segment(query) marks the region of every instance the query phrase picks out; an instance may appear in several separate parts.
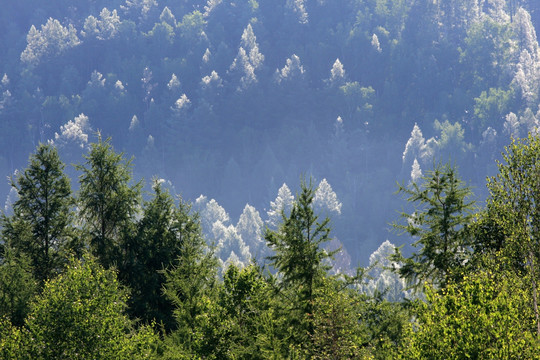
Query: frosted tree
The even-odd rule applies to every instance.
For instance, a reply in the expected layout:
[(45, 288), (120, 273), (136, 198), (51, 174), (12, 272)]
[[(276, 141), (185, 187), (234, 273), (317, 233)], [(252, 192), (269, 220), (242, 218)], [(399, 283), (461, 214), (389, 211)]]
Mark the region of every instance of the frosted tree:
[(211, 13), (213, 11), (217, 8), (217, 6), (221, 4), (223, 0), (208, 0), (206, 5), (204, 6), (204, 10), (205, 10), (203, 14), (204, 17), (208, 17)]
[(223, 85), (222, 79), (221, 79), (216, 71), (212, 71), (211, 74), (206, 76), (201, 79), (201, 83), (200, 84), (203, 91), (209, 90), (212, 89), (216, 89), (222, 87)]
[(372, 36), (371, 44), (374, 50), (380, 53), (382, 51), (378, 37), (375, 33)]
[(9, 84), (10, 82), (8, 77), (7, 74), (4, 74), (1, 81), (0, 82), (0, 113), (6, 108), (10, 105), (11, 105), (13, 101), (11, 92), (9, 89)]
[(308, 22), (308, 13), (307, 13), (304, 0), (287, 0), (286, 4), (286, 8), (293, 12), (296, 16), (300, 24), (307, 24)]
[(187, 110), (190, 106), (191, 105), (191, 101), (189, 99), (186, 95), (187, 94), (182, 94), (175, 102), (171, 109), (173, 113), (176, 117), (180, 117), (184, 115)]
[(406, 162), (407, 158), (411, 157), (412, 158), (419, 158), (422, 152), (422, 150), (425, 146), (425, 139), (418, 125), (415, 123), (411, 132), (411, 135), (406, 144), (405, 149), (402, 156), (402, 162)]
[(203, 55), (202, 60), (204, 64), (208, 64), (210, 61), (212, 54), (208, 47), (205, 51), (205, 53)]
[(263, 238), (263, 222), (258, 211), (253, 206), (246, 204), (242, 213), (236, 226), (236, 230), (243, 240), (249, 247), (253, 256), (257, 259), (262, 260), (265, 254), (264, 250), (265, 246), (265, 242)]
[(293, 54), (291, 57), (286, 60), (286, 64), (281, 70), (277, 69), (275, 75), (275, 80), (278, 84), (282, 82), (296, 79), (303, 80), (305, 72), (300, 59), (297, 55)]
[(316, 212), (333, 213), (339, 215), (341, 214), (341, 210), (342, 204), (338, 199), (336, 194), (333, 190), (331, 186), (324, 178), (319, 184), (316, 190), (313, 202), (313, 205)]
[(90, 79), (88, 83), (88, 86), (94, 88), (102, 88), (105, 86), (106, 80), (101, 73), (95, 70), (94, 70), (91, 75)]
[(213, 239), (216, 246), (216, 255), (221, 261), (223, 268), (226, 268), (226, 264), (233, 262), (241, 267), (243, 267), (249, 264), (251, 260), (251, 255), (249, 247), (245, 243), (242, 238), (238, 233), (233, 225), (226, 226), (219, 220), (213, 223), (212, 230)]
[(143, 20), (147, 19), (151, 11), (158, 6), (157, 1), (155, 0), (126, 0), (125, 5), (121, 5), (120, 7), (123, 11), (132, 16), (137, 15)]
[(272, 229), (276, 229), (282, 221), (282, 216), (283, 212), (287, 217), (291, 209), (294, 201), (294, 197), (291, 192), (287, 185), (284, 183), (278, 191), (278, 194), (275, 200), (270, 204), (270, 208), (267, 212), (268, 219), (266, 221), (267, 225)]
[(537, 60), (539, 53), (539, 46), (535, 29), (531, 19), (529, 12), (522, 7), (519, 7), (514, 17), (512, 24), (514, 31), (518, 38), (520, 50), (526, 50)]
[(75, 146), (81, 149), (87, 148), (88, 143), (88, 134), (91, 130), (88, 117), (81, 113), (81, 114), (60, 127), (60, 133), (55, 133), (54, 138), (54, 144), (60, 148), (68, 146)]
[(517, 116), (515, 113), (511, 112), (510, 113), (506, 115), (504, 125), (503, 124), (504, 132), (505, 134), (516, 139), (520, 137), (519, 121)]
[(216, 222), (220, 222), (224, 226), (228, 226), (230, 219), (228, 214), (223, 207), (218, 204), (216, 200), (212, 199), (208, 201), (206, 196), (201, 195), (200, 197), (196, 199), (195, 205), (195, 209), (199, 212), (201, 219), (201, 223), (204, 235), (206, 239), (210, 239), (214, 238), (213, 227)]
[(411, 182), (413, 183), (417, 183), (422, 177), (422, 173), (420, 165), (417, 160), (416, 158), (415, 158), (412, 165), (411, 174)]
[(259, 52), (259, 48), (251, 24), (248, 24), (242, 35), (240, 47), (237, 55), (230, 68), (230, 72), (236, 72), (240, 74), (240, 85), (237, 90), (245, 90), (257, 82), (255, 71), (261, 67), (265, 57)]
[[(14, 187), (10, 187), (10, 189), (6, 198), (4, 206), (4, 214), (7, 216), (11, 216), (13, 213), (13, 205), (17, 200), (19, 196), (18, 193), (17, 189)], [(17, 170), (16, 169), (11, 178), (17, 178), (19, 171)]]
[(41, 30), (37, 30), (33, 24), (27, 35), (27, 45), (20, 57), (22, 62), (31, 65), (38, 65), (43, 57), (60, 55), (65, 51), (80, 44), (80, 40), (77, 36), (77, 30), (70, 24), (65, 28), (57, 19), (49, 18), (46, 24), (42, 25)]
[(0, 83), (2, 87), (0, 89), (4, 90), (5, 89), (9, 86), (10, 81), (9, 78), (5, 72), (0, 82)]
[(328, 79), (328, 83), (333, 86), (340, 86), (344, 84), (346, 80), (346, 76), (345, 72), (344, 67), (339, 58), (337, 58), (334, 63), (330, 71), (330, 78)]
[(430, 166), (435, 154), (435, 152), (438, 148), (439, 144), (433, 137), (426, 141), (418, 125), (415, 123), (411, 132), (411, 135), (406, 144), (405, 149), (402, 155), (402, 161), (404, 168), (410, 168), (415, 158), (421, 165)]
[(398, 301), (402, 300), (409, 295), (406, 290), (406, 282), (396, 273), (391, 269), (396, 269), (400, 267), (400, 264), (390, 261), (389, 257), (395, 253), (396, 247), (390, 242), (387, 240), (381, 244), (378, 249), (371, 254), (369, 260), (369, 264), (370, 270), (368, 274), (371, 278), (364, 286), (364, 292), (369, 295), (373, 295), (377, 292), (385, 295), (384, 297), (389, 301)]
[(181, 84), (177, 76), (173, 73), (171, 76), (171, 78), (167, 84), (167, 88), (171, 91), (176, 91), (180, 89)]
[(173, 29), (177, 25), (175, 16), (172, 13), (170, 9), (166, 6), (165, 7), (160, 15), (160, 18), (159, 18), (162, 23), (165, 23), (173, 27)]
[(85, 38), (94, 38), (100, 40), (108, 40), (116, 37), (119, 32), (119, 28), (121, 21), (117, 13), (117, 10), (110, 11), (106, 8), (103, 8), (100, 13), (99, 19), (91, 15), (85, 20), (81, 34)]
[(538, 100), (538, 95), (540, 88), (540, 53), (536, 33), (532, 23), (530, 14), (523, 8), (518, 8), (512, 24), (514, 32), (517, 36), (519, 44), (519, 50), (521, 51), (512, 83), (516, 87), (520, 90), (523, 99), (529, 107), (536, 107)]

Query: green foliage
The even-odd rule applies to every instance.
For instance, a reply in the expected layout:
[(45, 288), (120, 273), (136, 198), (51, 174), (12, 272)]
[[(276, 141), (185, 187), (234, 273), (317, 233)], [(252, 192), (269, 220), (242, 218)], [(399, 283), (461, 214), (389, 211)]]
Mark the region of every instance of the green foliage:
[(175, 264), (165, 272), (166, 280), (164, 287), (164, 295), (174, 306), (173, 314), (176, 321), (176, 329), (166, 340), (166, 359), (176, 359), (179, 354), (184, 354), (179, 358), (189, 358), (197, 356), (206, 356), (211, 353), (216, 340), (212, 335), (213, 329), (217, 324), (215, 320), (216, 316), (220, 312), (216, 309), (217, 269), (217, 261), (211, 250), (206, 247), (199, 231), (188, 233), (181, 243), (180, 254)]
[(403, 258), (398, 250), (392, 261), (403, 262), (403, 266), (397, 269), (398, 273), (407, 279), (414, 288), (421, 288), (425, 282), (442, 287), (454, 276), (459, 274), (460, 269), (469, 257), (469, 242), (467, 230), (467, 225), (471, 222), (474, 202), (468, 200), (472, 195), (471, 190), (463, 184), (454, 168), (449, 165), (439, 166), (428, 172), (419, 183), (413, 183), (407, 187), (399, 184), (398, 193), (403, 193), (409, 203), (414, 204), (415, 209), (413, 213), (402, 212), (401, 216), (406, 222), (405, 224), (393, 223), (394, 228), (417, 238), (413, 245), (420, 248), (418, 252), (414, 252), (409, 258)]
[(314, 301), (312, 317), (313, 321), (313, 332), (310, 344), (304, 350), (307, 359), (373, 359), (369, 345), (369, 329), (367, 323), (360, 321), (362, 308), (366, 299), (357, 292), (351, 289), (345, 288), (343, 283), (332, 278), (325, 278), (322, 285), (316, 289), (316, 295)]
[(29, 355), (25, 346), (23, 338), (24, 330), (22, 330), (17, 327), (12, 325), (8, 318), (2, 316), (0, 319), (0, 359), (6, 360), (17, 359), (29, 359)]
[(253, 264), (241, 269), (234, 265), (230, 265), (224, 273), (218, 301), (221, 311), (221, 318), (217, 332), (219, 341), (216, 345), (216, 357), (226, 359), (263, 359), (267, 358), (261, 350), (265, 348), (263, 318), (274, 304), (275, 297), (271, 286), (263, 276), (261, 269)]
[(119, 283), (113, 271), (103, 269), (91, 256), (86, 256), (81, 260), (71, 260), (64, 273), (56, 278), (46, 283), (42, 294), (38, 296), (26, 321), (26, 326), (30, 338), (26, 339), (30, 358), (38, 359), (148, 359), (153, 357), (153, 351), (157, 338), (149, 327), (134, 331), (130, 321), (125, 314), (127, 295)]
[(294, 297), (290, 302), (291, 319), (292, 325), (296, 330), (298, 345), (314, 334), (314, 326), (310, 317), (313, 312), (313, 303), (316, 297), (316, 290), (329, 268), (326, 262), (334, 256), (320, 246), (329, 241), (330, 228), (328, 226), (330, 219), (326, 218), (322, 222), (318, 222), (318, 217), (313, 210), (313, 199), (316, 191), (311, 184), (301, 183), (301, 191), (292, 207), (289, 218), (283, 214), (283, 222), (277, 231), (266, 230), (265, 238), (268, 245), (276, 254), (269, 257), (271, 264), (283, 277), (280, 285), (285, 289), (294, 289), (289, 295)]
[[(490, 192), (490, 196), (487, 201), (487, 215), (494, 224), (502, 239), (502, 249), (503, 259), (510, 269), (519, 275), (525, 275), (530, 282), (530, 288), (537, 324), (537, 332), (540, 337), (540, 316), (538, 308), (537, 290), (540, 277), (538, 270), (540, 262), (540, 207), (540, 140), (537, 136), (529, 135), (527, 139), (513, 140), (503, 155), (504, 163), (498, 163), (499, 173), (495, 176), (488, 179), (487, 186)], [(487, 241), (486, 247), (492, 245)]]
[(482, 91), (479, 97), (475, 98), (474, 114), (478, 121), (477, 129), (481, 131), (491, 124), (501, 124), (504, 118), (509, 112), (515, 95), (512, 89), (506, 90), (499, 88), (490, 88), (488, 92)]
[(455, 162), (463, 159), (472, 148), (471, 144), (467, 144), (464, 137), (465, 131), (462, 127), (459, 122), (452, 124), (447, 120), (442, 123), (435, 119), (434, 126), (436, 131), (440, 132), (440, 138), (438, 141), (438, 146), (440, 153), (440, 157), (446, 161), (450, 161)]
[(5, 318), (16, 326), (22, 326), (30, 307), (30, 302), (35, 294), (37, 289), (37, 283), (32, 274), (32, 269), (29, 260), (22, 254), (17, 256), (12, 248), (6, 248), (0, 266), (0, 318)]
[(2, 235), (6, 244), (31, 259), (35, 277), (42, 282), (60, 270), (65, 252), (69, 250), (70, 239), (74, 233), (71, 228), (72, 222), (72, 210), (73, 200), (71, 196), (70, 182), (64, 171), (64, 165), (60, 159), (57, 151), (51, 144), (40, 144), (30, 158), (28, 167), (11, 180), (11, 186), (18, 192), (18, 199), (13, 205), (13, 216), (2, 215)]
[(103, 141), (98, 133), (98, 142), (92, 144), (89, 154), (84, 156), (86, 163), (75, 166), (82, 174), (79, 179), (80, 185), (78, 200), (80, 215), (84, 221), (83, 225), (90, 237), (92, 250), (103, 266), (107, 268), (118, 262), (124, 252), (123, 236), (132, 230), (133, 219), (140, 201), (140, 193), (141, 183), (130, 184), (132, 179), (131, 170), (131, 161), (125, 160), (123, 154), (116, 153), (112, 147), (109, 139)]
[(524, 358), (531, 359), (540, 357), (540, 348), (534, 333), (534, 315), (529, 306), (530, 296), (523, 281), (514, 274), (506, 272), (496, 273), (489, 271), (466, 275), (460, 283), (450, 285), (438, 292), (429, 286), (426, 290), (428, 302), (421, 305), (419, 317), (409, 330), (409, 338), (402, 349), (402, 359), (511, 359)]
[(174, 265), (177, 259), (182, 256), (184, 243), (195, 237), (200, 237), (200, 225), (197, 217), (190, 212), (190, 205), (180, 199), (177, 207), (174, 200), (167, 190), (163, 188), (159, 180), (154, 179), (152, 199), (144, 203), (143, 216), (137, 225), (137, 231), (126, 240), (126, 251), (123, 262), (119, 267), (119, 277), (131, 290), (129, 314), (147, 323), (155, 322), (163, 325), (165, 332), (175, 328), (175, 321), (172, 314), (173, 308), (171, 303), (161, 293), (166, 280), (164, 271)]

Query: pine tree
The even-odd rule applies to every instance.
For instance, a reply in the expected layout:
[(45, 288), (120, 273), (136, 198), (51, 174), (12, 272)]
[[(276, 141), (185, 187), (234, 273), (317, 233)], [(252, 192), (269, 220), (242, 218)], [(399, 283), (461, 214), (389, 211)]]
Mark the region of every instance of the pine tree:
[(424, 282), (428, 282), (438, 286), (444, 286), (454, 276), (453, 272), (461, 267), (469, 257), (468, 248), (467, 227), (472, 220), (473, 201), (468, 200), (472, 195), (471, 190), (463, 184), (454, 168), (449, 165), (435, 167), (424, 176), (421, 183), (414, 182), (409, 186), (400, 185), (398, 192), (406, 195), (406, 200), (414, 205), (415, 209), (412, 213), (402, 212), (401, 217), (406, 220), (406, 224), (394, 223), (394, 228), (419, 239), (412, 245), (420, 249), (407, 258), (403, 258), (398, 250), (392, 261), (402, 262), (403, 266), (397, 269), (398, 273), (407, 280), (413, 287), (420, 288), (424, 286)]
[(90, 237), (91, 247), (95, 255), (106, 268), (118, 263), (125, 251), (123, 241), (123, 235), (130, 232), (134, 225), (134, 219), (140, 200), (141, 183), (130, 184), (132, 178), (131, 161), (125, 159), (122, 153), (116, 153), (110, 143), (110, 138), (103, 142), (99, 134), (97, 143), (92, 144), (88, 155), (84, 156), (87, 161), (82, 165), (76, 165), (77, 169), (83, 173), (79, 176), (80, 190), (78, 199), (80, 215), (84, 222), (84, 228)]
[(4, 242), (29, 258), (31, 262), (36, 278), (43, 282), (62, 267), (62, 253), (69, 245), (69, 241), (72, 234), (71, 226), (73, 201), (71, 194), (70, 181), (64, 173), (64, 165), (60, 159), (57, 151), (51, 144), (40, 144), (30, 158), (28, 167), (11, 180), (11, 186), (18, 192), (18, 199), (13, 205), (13, 216), (2, 216), (2, 235)]
[(155, 322), (163, 325), (165, 332), (175, 328), (172, 303), (163, 296), (162, 290), (166, 280), (164, 271), (174, 265), (181, 254), (182, 243), (189, 237), (200, 233), (200, 226), (197, 218), (190, 213), (190, 205), (180, 199), (177, 207), (172, 196), (161, 184), (160, 180), (154, 179), (152, 198), (144, 204), (143, 215), (137, 226), (135, 234), (127, 239), (125, 259), (119, 268), (119, 277), (132, 291), (129, 302), (131, 315), (147, 323)]
[(291, 324), (295, 329), (295, 341), (298, 346), (313, 338), (314, 332), (314, 326), (312, 321), (313, 307), (317, 289), (329, 268), (327, 262), (333, 255), (320, 246), (330, 240), (329, 217), (320, 222), (318, 217), (313, 210), (313, 203), (316, 190), (311, 183), (302, 182), (301, 191), (288, 217), (283, 216), (283, 222), (277, 231), (267, 230), (265, 236), (268, 246), (276, 253), (269, 258), (272, 266), (282, 275), (281, 288), (286, 291), (292, 290), (290, 309)]

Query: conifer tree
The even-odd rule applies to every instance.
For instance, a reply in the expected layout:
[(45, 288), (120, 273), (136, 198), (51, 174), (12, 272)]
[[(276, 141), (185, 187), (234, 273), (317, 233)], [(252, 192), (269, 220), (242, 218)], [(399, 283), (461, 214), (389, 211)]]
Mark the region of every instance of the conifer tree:
[(175, 327), (172, 303), (164, 297), (162, 292), (166, 279), (164, 271), (172, 267), (182, 254), (181, 250), (187, 238), (200, 235), (200, 227), (197, 217), (191, 214), (191, 206), (180, 199), (176, 206), (172, 196), (161, 184), (160, 180), (154, 179), (152, 198), (144, 204), (143, 216), (137, 224), (137, 230), (134, 236), (129, 238), (124, 262), (120, 267), (119, 277), (131, 288), (130, 313), (135, 317), (149, 323), (153, 321), (164, 326), (165, 331), (169, 331)]
[(277, 231), (267, 230), (265, 236), (268, 246), (276, 253), (270, 257), (271, 264), (282, 275), (281, 288), (285, 291), (292, 290), (290, 309), (291, 324), (295, 329), (295, 341), (298, 346), (313, 338), (314, 332), (314, 325), (312, 321), (313, 306), (316, 295), (316, 290), (325, 276), (329, 267), (326, 261), (332, 258), (333, 254), (320, 247), (330, 240), (329, 217), (320, 222), (313, 209), (313, 203), (316, 190), (311, 183), (302, 182), (301, 191), (296, 200), (288, 217), (283, 216), (283, 222)]
[(91, 248), (103, 266), (107, 268), (118, 263), (125, 251), (123, 240), (123, 236), (131, 231), (134, 225), (133, 220), (140, 202), (140, 195), (141, 183), (130, 184), (132, 179), (131, 160), (126, 160), (122, 153), (116, 153), (110, 143), (110, 139), (103, 141), (98, 133), (98, 142), (92, 144), (88, 155), (84, 156), (86, 163), (75, 167), (83, 173), (79, 176), (80, 190), (78, 199), (80, 215), (84, 222), (84, 227), (90, 237)]
[(13, 215), (9, 217), (5, 215), (2, 216), (2, 236), (5, 244), (12, 247), (29, 258), (36, 278), (42, 281), (46, 280), (61, 267), (62, 259), (62, 252), (68, 245), (71, 232), (72, 213), (71, 208), (73, 201), (71, 194), (70, 182), (64, 171), (64, 165), (60, 159), (57, 150), (50, 144), (40, 144), (30, 158), (28, 167), (23, 171), (18, 173), (15, 178), (11, 180), (11, 186), (18, 192), (18, 199), (13, 205)]
[(396, 251), (393, 261), (402, 262), (403, 266), (395, 270), (414, 287), (419, 288), (423, 287), (425, 281), (438, 286), (443, 286), (452, 278), (454, 270), (458, 269), (468, 258), (468, 248), (467, 227), (472, 220), (472, 213), (474, 202), (469, 200), (472, 195), (471, 190), (463, 184), (454, 168), (449, 165), (438, 166), (432, 171), (427, 172), (420, 183), (414, 182), (409, 186), (399, 185), (398, 193), (402, 193), (406, 196), (406, 200), (415, 205), (415, 209), (412, 213), (402, 212), (401, 217), (406, 220), (406, 224), (394, 223), (394, 228), (419, 239), (412, 245), (420, 249), (407, 258), (402, 257), (400, 251)]

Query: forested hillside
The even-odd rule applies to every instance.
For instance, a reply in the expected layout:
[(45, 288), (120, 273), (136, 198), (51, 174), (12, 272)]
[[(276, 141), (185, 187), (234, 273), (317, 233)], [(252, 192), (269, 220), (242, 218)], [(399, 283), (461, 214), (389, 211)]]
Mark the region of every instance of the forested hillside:
[(52, 0), (44, 2), (22, 0), (6, 3), (0, 14), (0, 170), (8, 179), (0, 188), (4, 200), (0, 223), (0, 359), (199, 359), (458, 359), (540, 358), (540, 312), (538, 308), (539, 213), (540, 48), (535, 30), (540, 26), (540, 2), (532, 0)]
[[(166, 180), (186, 199), (194, 202), (201, 194), (221, 205), (229, 216), (224, 226), (235, 225), (247, 204), (257, 209), (263, 222), (269, 221), (271, 205), (284, 183), (293, 189), (302, 175), (327, 181), (343, 206), (333, 215), (337, 237), (352, 258), (352, 264), (367, 264), (368, 255), (387, 239), (398, 241), (387, 229), (401, 203), (394, 194), (396, 181), (408, 182), (440, 161), (453, 161), (481, 199), (485, 198), (484, 177), (494, 172), (494, 161), (511, 138), (536, 129), (538, 121), (540, 62), (535, 27), (539, 23), (540, 9), (536, 1), (466, 0), (437, 2), (416, 0), (308, 0), (174, 1), (156, 0), (102, 1), (51, 1), (39, 3), (25, 0), (8, 3), (0, 15), (1, 139), (0, 172), (8, 176), (24, 166), (27, 156), (41, 142), (53, 141), (66, 164), (76, 163), (100, 130), (103, 137), (111, 137), (116, 148), (137, 159), (135, 173), (149, 181), (154, 175)], [(78, 173), (70, 166), (66, 170), (74, 179)], [(4, 182), (2, 194), (8, 196), (8, 184)]]

